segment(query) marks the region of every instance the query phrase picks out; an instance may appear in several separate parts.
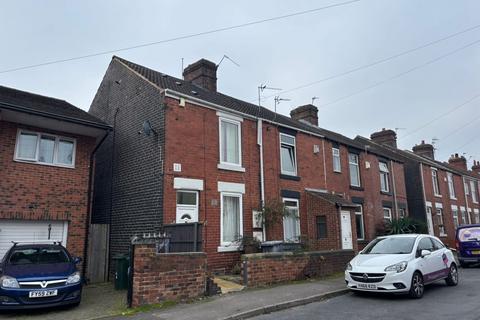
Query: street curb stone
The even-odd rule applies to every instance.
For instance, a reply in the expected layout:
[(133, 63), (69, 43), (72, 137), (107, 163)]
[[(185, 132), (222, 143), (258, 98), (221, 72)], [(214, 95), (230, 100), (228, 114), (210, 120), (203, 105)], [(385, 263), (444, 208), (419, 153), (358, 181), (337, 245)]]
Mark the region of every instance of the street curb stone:
[(238, 313), (221, 319), (222, 320), (239, 320), (246, 319), (260, 315), (266, 314), (287, 309), (315, 302), (317, 302), (343, 295), (348, 293), (351, 289), (342, 289), (328, 292), (299, 299), (292, 300), (270, 305)]

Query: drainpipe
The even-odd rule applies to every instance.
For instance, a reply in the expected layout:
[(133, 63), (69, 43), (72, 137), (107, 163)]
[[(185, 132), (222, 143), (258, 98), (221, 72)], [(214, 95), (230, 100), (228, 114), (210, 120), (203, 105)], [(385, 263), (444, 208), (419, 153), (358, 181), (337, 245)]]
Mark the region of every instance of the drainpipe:
[(428, 227), (427, 207), (426, 202), (426, 197), (424, 180), (423, 173), (423, 165), (424, 164), (420, 163), (420, 170), (421, 184), (422, 188), (423, 202), (425, 213), (425, 219)]
[[(471, 224), (470, 214), (469, 213), (469, 209), (468, 200), (465, 188), (466, 182), (464, 175), (463, 177), (462, 175), (462, 179), (464, 191), (465, 202), (466, 208), (466, 214), (468, 219), (468, 223)], [(467, 185), (467, 187), (470, 187), (470, 185)], [(472, 190), (469, 191), (472, 192)]]
[(392, 182), (393, 186), (392, 186), (394, 205), (395, 211), (397, 219), (399, 218), (398, 204), (397, 200), (396, 185), (394, 169), (394, 164), (393, 160), (390, 160), (390, 165), (392, 172)]
[(89, 228), (91, 220), (92, 209), (92, 205), (93, 179), (94, 157), (98, 149), (102, 144), (109, 134), (111, 130), (110, 128), (98, 143), (97, 143), (90, 156), (89, 163), (89, 176), (88, 180), (87, 203), (88, 206), (87, 211), (87, 216), (86, 220), (84, 248), (82, 278), (85, 279), (86, 272), (87, 268), (88, 250), (89, 238)]
[(328, 190), (327, 186), (326, 167), (326, 163), (325, 146), (325, 139), (322, 139), (322, 148), (323, 158), (324, 178), (324, 182), (325, 190)]
[[(258, 119), (257, 124), (257, 144), (259, 145), (260, 163), (260, 183), (261, 203), (261, 207), (263, 208), (265, 201), (265, 195), (264, 174), (264, 170), (263, 149), (263, 123), (261, 119)], [(262, 240), (266, 242), (266, 230), (264, 221), (262, 221)]]

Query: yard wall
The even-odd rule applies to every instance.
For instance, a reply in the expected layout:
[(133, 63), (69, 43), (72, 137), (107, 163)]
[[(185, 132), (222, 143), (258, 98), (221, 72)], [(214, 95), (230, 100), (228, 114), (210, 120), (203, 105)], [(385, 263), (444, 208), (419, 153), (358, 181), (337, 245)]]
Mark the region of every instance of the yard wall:
[(205, 253), (194, 252), (192, 253), (164, 253), (160, 254), (156, 253), (156, 248), (155, 244), (141, 244), (134, 247), (134, 268), (132, 290), (132, 307), (157, 303), (168, 300), (185, 300), (195, 298), (204, 294), (206, 286), (206, 272), (207, 258)]
[(335, 251), (292, 252), (272, 253), (250, 254), (242, 255), (242, 274), (245, 286), (252, 287), (264, 286), (277, 283), (310, 278), (327, 276), (339, 272), (343, 271), (347, 263), (354, 257), (354, 250), (337, 250)]

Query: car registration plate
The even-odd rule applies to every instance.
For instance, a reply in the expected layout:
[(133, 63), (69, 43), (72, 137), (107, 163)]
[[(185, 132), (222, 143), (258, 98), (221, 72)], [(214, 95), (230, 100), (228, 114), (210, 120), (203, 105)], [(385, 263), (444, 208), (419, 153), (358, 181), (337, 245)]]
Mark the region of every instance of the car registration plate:
[(377, 288), (378, 287), (374, 284), (366, 283), (358, 283), (357, 286), (359, 289), (363, 289), (376, 290)]
[(46, 297), (57, 296), (58, 294), (58, 290), (42, 290), (40, 291), (30, 291), (29, 294), (29, 298), (39, 298)]
[(480, 255), (480, 250), (475, 250), (471, 251), (472, 254), (476, 255)]

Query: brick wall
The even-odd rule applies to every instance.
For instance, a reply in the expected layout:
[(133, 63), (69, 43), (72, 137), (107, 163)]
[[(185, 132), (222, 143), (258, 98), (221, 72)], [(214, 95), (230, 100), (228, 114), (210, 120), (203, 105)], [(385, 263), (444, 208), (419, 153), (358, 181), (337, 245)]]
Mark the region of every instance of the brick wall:
[(323, 277), (334, 273), (343, 271), (347, 263), (354, 257), (354, 250), (338, 250), (334, 251), (300, 252), (276, 253), (249, 254), (242, 256), (242, 275), (246, 286), (251, 287), (255, 287), (269, 285), (282, 282), (305, 279), (315, 277)]
[[(33, 127), (28, 127), (0, 120), (0, 219), (29, 220), (51, 220), (68, 221), (68, 229), (67, 248), (72, 255), (83, 257), (86, 232), (89, 173), (89, 167), (90, 155), (95, 146), (94, 138), (79, 136)], [(69, 137), (76, 139), (75, 168), (67, 168), (14, 161), (15, 146), (18, 128), (26, 129), (37, 132), (54, 134)]]
[(135, 246), (134, 267), (132, 293), (132, 307), (157, 303), (168, 300), (185, 300), (194, 298), (204, 294), (206, 286), (206, 255), (203, 253), (179, 253), (157, 254), (155, 244), (140, 244)]

